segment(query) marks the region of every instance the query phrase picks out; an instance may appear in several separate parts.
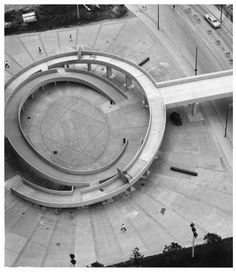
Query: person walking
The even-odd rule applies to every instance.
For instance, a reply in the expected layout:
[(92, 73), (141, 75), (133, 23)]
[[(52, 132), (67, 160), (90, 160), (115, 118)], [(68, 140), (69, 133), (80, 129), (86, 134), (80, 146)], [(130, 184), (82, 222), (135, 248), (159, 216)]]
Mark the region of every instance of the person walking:
[(40, 47), (38, 47), (39, 54), (43, 53), (42, 52)]
[(72, 41), (72, 34), (70, 34), (69, 39), (70, 37), (70, 41)]
[(126, 232), (127, 230), (124, 224), (122, 224), (121, 231)]
[(70, 213), (70, 218), (73, 219), (74, 217), (72, 210)]
[(5, 60), (5, 68), (10, 68), (10, 67), (7, 60)]

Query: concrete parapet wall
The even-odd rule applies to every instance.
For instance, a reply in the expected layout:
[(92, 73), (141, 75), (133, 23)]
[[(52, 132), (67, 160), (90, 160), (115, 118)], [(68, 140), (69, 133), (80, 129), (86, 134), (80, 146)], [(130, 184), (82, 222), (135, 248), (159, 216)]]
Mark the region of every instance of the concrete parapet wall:
[(178, 84), (182, 84), (190, 82), (199, 81), (210, 79), (218, 77), (228, 76), (229, 75), (233, 75), (233, 70), (226, 70), (224, 71), (223, 71), (212, 73), (195, 76), (183, 78), (175, 80), (171, 80), (159, 83), (156, 83), (157, 88), (165, 87), (170, 86), (176, 85)]
[(55, 195), (72, 195), (74, 190), (74, 188), (72, 185), (70, 190), (56, 190), (43, 187), (35, 184), (25, 179), (23, 179), (23, 183), (37, 190), (47, 193)]
[[(161, 124), (153, 121), (152, 116), (153, 107), (155, 107), (156, 103), (160, 100), (160, 105), (162, 105), (161, 110), (158, 110), (162, 117), (165, 116), (165, 108), (161, 95), (155, 92), (156, 83), (148, 73), (144, 69), (130, 61), (124, 59), (115, 55), (107, 53), (92, 51), (83, 51), (83, 55), (81, 59), (77, 58), (76, 52), (71, 52), (57, 55), (43, 60), (48, 61), (46, 66), (53, 67), (67, 63), (89, 63), (103, 65), (122, 72), (136, 83), (141, 89), (149, 107), (149, 122), (147, 130), (140, 147), (132, 159), (123, 170), (127, 171), (130, 170), (132, 175), (131, 182), (123, 185), (118, 183), (121, 188), (115, 189), (110, 188), (112, 191), (108, 193), (106, 191), (102, 192), (99, 189), (103, 188), (112, 184), (117, 178), (116, 176), (108, 180), (103, 183), (80, 190), (81, 193), (91, 192), (91, 199), (82, 201), (73, 202), (73, 197), (69, 204), (66, 199), (64, 204), (63, 199), (57, 203), (47, 200), (39, 200), (41, 195), (43, 198), (42, 192), (32, 198), (30, 195), (24, 195), (22, 192), (12, 189), (15, 193), (28, 200), (34, 203), (50, 207), (81, 207), (104, 201), (115, 196), (128, 189), (133, 184), (145, 173), (155, 157), (161, 144), (164, 133), (165, 121), (161, 119)], [(63, 185), (68, 184), (72, 186), (78, 186), (89, 185), (85, 183), (68, 182), (68, 180), (61, 180), (53, 177), (42, 171), (41, 175), (53, 181)], [(21, 107), (29, 95), (35, 90), (46, 83), (55, 82), (55, 78), (44, 81), (40, 85), (34, 86), (34, 90), (31, 89), (20, 103)], [(56, 77), (58, 81), (72, 81), (65, 75)], [(153, 140), (148, 140), (150, 136), (150, 132), (155, 123), (157, 127), (152, 132), (151, 136)], [(151, 153), (152, 154), (147, 155), (145, 150), (146, 144)], [(119, 60), (127, 64), (127, 71), (125, 68), (125, 64), (119, 66)], [(18, 108), (18, 121), (20, 121), (20, 112), (21, 108)], [(74, 72), (74, 69), (66, 69), (67, 72)], [(86, 58), (86, 56), (92, 56), (97, 54), (97, 57)], [(36, 78), (40, 73), (37, 73), (31, 77)], [(126, 147), (125, 145), (119, 155), (123, 153)], [(151, 90), (148, 96), (146, 92), (150, 88)], [(84, 71), (84, 73), (91, 74), (91, 72)], [(95, 75), (93, 76), (97, 78), (101, 76)], [(66, 59), (62, 60), (63, 57), (69, 57)], [(158, 134), (158, 139), (154, 140), (157, 136)], [(154, 143), (157, 143), (154, 149)]]
[(20, 89), (29, 82), (36, 78), (43, 76), (43, 75), (47, 75), (56, 73), (59, 71), (56, 69), (53, 69), (49, 70), (37, 73), (33, 75), (32, 75), (18, 85), (10, 95), (9, 95), (5, 104), (5, 109), (7, 105), (9, 100), (11, 99), (14, 94), (15, 96), (15, 93), (17, 93), (19, 89)]
[[(148, 137), (151, 125), (151, 112), (149, 112), (149, 122), (147, 132), (144, 138), (142, 145), (128, 165), (126, 166), (124, 170), (128, 170), (138, 157), (142, 150)], [(47, 84), (51, 82), (55, 82), (56, 81), (55, 79), (51, 79), (43, 82), (31, 90), (31, 91), (28, 95), (28, 96), (41, 86)], [(144, 93), (146, 97), (147, 101), (150, 99), (146, 96), (145, 91), (141, 85), (132, 74), (128, 73), (140, 86)], [(56, 58), (67, 56), (75, 55), (73, 51), (73, 54), (71, 53), (56, 55)], [(49, 74), (49, 70), (44, 72), (38, 73), (32, 76), (32, 80), (34, 78), (40, 77), (40, 73)], [(70, 169), (63, 168), (63, 169), (62, 170), (68, 173), (70, 173), (74, 172), (74, 174), (78, 174), (77, 171), (74, 171)], [(110, 56), (114, 56), (110, 54), (103, 54), (99, 51), (99, 55)], [(60, 81), (68, 81), (68, 78), (64, 77), (63, 79), (61, 76)], [(24, 102), (22, 102), (20, 107), (22, 107), (23, 103), (26, 101), (27, 97), (21, 100)], [(121, 69), (119, 70), (123, 72), (127, 75), (127, 71)], [(40, 152), (36, 151), (43, 159), (44, 157)], [(114, 55), (115, 58), (119, 60), (123, 59), (119, 57)], [(142, 68), (137, 65), (136, 65), (139, 70), (143, 70)], [(25, 136), (25, 138), (29, 143), (34, 150), (35, 150), (30, 143)], [(133, 64), (132, 62), (125, 60), (129, 64)], [(61, 169), (62, 167), (55, 165), (59, 170), (59, 168)], [(104, 65), (108, 64), (106, 62), (102, 62), (103, 65)], [(58, 70), (54, 69), (53, 69), (53, 73), (54, 73)], [(20, 120), (19, 116), (20, 112), (20, 109), (18, 115), (18, 120)], [(48, 161), (49, 163), (54, 165), (49, 159)], [(116, 66), (113, 66), (115, 69), (120, 68)], [(27, 83), (23, 82), (20, 87)], [(97, 61), (95, 61), (95, 63), (102, 63), (98, 61)], [(107, 96), (108, 99), (113, 100), (112, 98), (108, 97)], [(86, 59), (84, 63), (88, 63)], [(20, 128), (21, 130), (23, 134), (24, 134), (21, 127)], [(91, 52), (92, 55), (96, 52)], [(80, 80), (80, 83), (87, 83), (85, 82), (81, 82)], [(54, 59), (51, 56), (50, 59)], [(93, 64), (94, 60), (90, 60), (92, 61)], [(25, 80), (28, 82), (29, 79)], [(95, 87), (91, 85), (90, 87)], [(57, 79), (58, 82), (60, 80), (58, 79)], [(153, 82), (155, 82), (154, 79)], [(60, 61), (59, 64), (61, 63)], [(146, 71), (145, 74), (147, 73)], [(149, 77), (150, 79), (150, 74)]]
[[(78, 175), (78, 174), (82, 175), (86, 175), (93, 174), (106, 170), (119, 160), (122, 155), (125, 151), (128, 144), (128, 139), (126, 142), (123, 146), (121, 150), (115, 158), (114, 160), (113, 160), (108, 164), (103, 167), (97, 169), (89, 170), (75, 170), (67, 168), (60, 166), (48, 159), (42, 154), (37, 150), (34, 147), (31, 143), (27, 138), (22, 128), (21, 123), (21, 111), (23, 106), (25, 102), (31, 94), (32, 94), (39, 88), (43, 85), (47, 84), (51, 82), (55, 82), (63, 80), (68, 81), (68, 79), (73, 80), (75, 80), (74, 79), (70, 77), (66, 78), (60, 77), (56, 77), (58, 78), (47, 79), (46, 81), (42, 81), (31, 89), (30, 90), (26, 95), (22, 98), (18, 108), (18, 121), (19, 127), (23, 136), (30, 146), (36, 153), (50, 164), (63, 171), (67, 173)], [(41, 75), (50, 74), (49, 72), (50, 70), (43, 72), (32, 76), (31, 79), (35, 79), (36, 78), (41, 77)], [(24, 82), (26, 83), (30, 82), (30, 79), (28, 79)], [(22, 82), (21, 87), (25, 86)], [(74, 72), (73, 68), (72, 71)], [(100, 77), (96, 77), (99, 78), (100, 80)]]
[(60, 199), (57, 201), (50, 200), (40, 199), (40, 195), (39, 193), (38, 197), (33, 197), (24, 193), (20, 192), (16, 189), (11, 188), (12, 193), (13, 193), (26, 200), (32, 203), (43, 206), (54, 208), (71, 208), (88, 206), (93, 204), (96, 203), (102, 202), (112, 198), (113, 197), (118, 195), (129, 188), (131, 186), (128, 184), (126, 184), (117, 189), (112, 192), (104, 194), (104, 196), (94, 197), (95, 198), (89, 200), (79, 201), (74, 200), (68, 201), (68, 200), (63, 202), (63, 196), (60, 196)]
[(80, 192), (83, 193), (84, 193), (96, 190), (108, 185), (115, 181), (118, 177), (117, 174), (116, 176), (111, 178), (104, 182), (96, 185), (85, 188), (80, 189)]
[(119, 88), (109, 80), (101, 76), (100, 76), (94, 72), (90, 72), (83, 70), (70, 68), (66, 68), (65, 71), (70, 72), (80, 73), (84, 74), (91, 75), (96, 78), (102, 80), (108, 84), (119, 92), (124, 98), (128, 99), (128, 97), (125, 93), (120, 90), (120, 88)]

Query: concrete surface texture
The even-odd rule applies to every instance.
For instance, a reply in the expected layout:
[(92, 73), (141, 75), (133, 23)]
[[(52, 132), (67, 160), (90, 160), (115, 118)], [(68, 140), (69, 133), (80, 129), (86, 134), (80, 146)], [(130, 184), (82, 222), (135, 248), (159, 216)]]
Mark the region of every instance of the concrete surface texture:
[[(126, 163), (130, 160), (135, 152), (134, 143), (136, 141), (136, 152), (147, 129), (149, 119), (147, 111), (144, 107), (137, 107), (132, 110), (131, 105), (127, 105), (131, 114), (121, 114), (119, 110), (109, 112), (105, 114), (100, 107), (107, 102), (107, 99), (91, 89), (83, 85), (74, 83), (66, 84), (58, 82), (56, 86), (50, 85), (46, 87), (47, 90), (37, 94), (33, 101), (31, 100), (24, 106), (24, 110), (21, 116), (21, 121), (25, 135), (36, 148), (50, 160), (64, 167), (81, 170), (85, 170), (101, 168), (113, 160), (121, 150), (123, 146), (123, 138), (132, 139), (131, 144), (133, 147), (126, 161)], [(128, 133), (133, 129), (139, 129), (139, 133), (135, 134)], [(52, 151), (58, 151), (55, 156)], [(126, 110), (123, 106), (122, 111)]]
[[(43, 161), (41, 157), (35, 155), (31, 147), (24, 140), (18, 123), (17, 112), (21, 104), (21, 96), (29, 95), (33, 91), (30, 89), (43, 85), (44, 81), (51, 82), (61, 78), (72, 79), (71, 74), (80, 75), (86, 75), (77, 72), (72, 69), (67, 71), (60, 69), (58, 73), (51, 73), (58, 70), (50, 70), (28, 78), (25, 85), (21, 85), (15, 92), (13, 86), (17, 86), (15, 82), (20, 83), (20, 78), (24, 78), (28, 75), (30, 70), (37, 71), (43, 64), (37, 62), (34, 66), (23, 70), (23, 73), (15, 77), (8, 83), (6, 88), (9, 98), (6, 105), (6, 134), (11, 144), (14, 148), (29, 165), (45, 177), (51, 180), (59, 183), (80, 186), (80, 181), (84, 182), (92, 179), (97, 182), (99, 176), (78, 176), (70, 175), (65, 171), (59, 171)], [(148, 128), (148, 136), (143, 139), (143, 143), (132, 162), (124, 164), (119, 163), (116, 167), (126, 170), (132, 177), (129, 183), (130, 187), (140, 177), (144, 174), (160, 146), (164, 131), (165, 123), (165, 106), (152, 78), (148, 74), (142, 73), (139, 66), (108, 53), (100, 53), (92, 52), (97, 57), (91, 59), (91, 55), (91, 51), (83, 51), (83, 57), (81, 61), (88, 61), (96, 63), (107, 63), (113, 67), (127, 72), (135, 81), (136, 85), (140, 86), (146, 94), (149, 105), (149, 111), (153, 118), (150, 118)], [(132, 111), (128, 104), (138, 101), (134, 97), (131, 99), (127, 99), (128, 103), (117, 105), (111, 107), (109, 101), (100, 108), (106, 113), (110, 113), (115, 116), (116, 112), (125, 113), (126, 122), (120, 122), (124, 116), (117, 122), (113, 122), (114, 131), (123, 128), (123, 137), (126, 136), (126, 132), (130, 130), (128, 117)], [(77, 60), (77, 56), (76, 52), (70, 52), (65, 56), (63, 55), (54, 59), (46, 60), (50, 68), (52, 62), (55, 66), (62, 61), (73, 61)], [(105, 93), (111, 91), (111, 82), (110, 85), (102, 85), (102, 87), (93, 87)], [(95, 85), (96, 77), (87, 74), (88, 85)], [(132, 118), (132, 123), (139, 128), (141, 119), (137, 122), (137, 118)], [(102, 197), (109, 197), (105, 191), (102, 195), (100, 190), (97, 193)], [(110, 176), (103, 171), (103, 179)], [(139, 100), (141, 108), (145, 108), (142, 102)], [(124, 186), (121, 190), (126, 190), (128, 186)], [(44, 203), (38, 201), (35, 203), (44, 205)], [(28, 193), (32, 194), (32, 189), (29, 191), (27, 187)], [(135, 88), (132, 91), (133, 95), (136, 91)], [(123, 99), (128, 96), (122, 94)], [(20, 187), (17, 181), (16, 188)], [(144, 95), (140, 93), (137, 98)], [(114, 194), (120, 193), (113, 191)], [(101, 78), (103, 83), (105, 79)], [(126, 153), (129, 154), (128, 150)]]
[[(129, 194), (122, 194), (109, 204), (100, 204), (84, 209), (67, 209), (58, 214), (52, 209), (35, 206), (11, 194), (6, 185), (5, 192), (5, 266), (29, 266), (70, 267), (69, 253), (75, 253), (77, 266), (87, 266), (96, 260), (106, 265), (129, 259), (132, 249), (137, 246), (144, 256), (162, 252), (164, 246), (176, 241), (183, 246), (190, 246), (192, 242), (192, 234), (189, 224), (194, 221), (198, 234), (197, 243), (202, 243), (204, 235), (208, 232), (213, 232), (227, 238), (232, 235), (232, 109), (229, 113), (227, 137), (224, 137), (226, 107), (230, 101), (229, 97), (213, 101), (202, 102), (199, 107), (199, 114), (193, 118), (189, 105), (168, 109), (166, 129), (158, 159), (150, 166), (151, 174), (137, 183)], [(61, 52), (70, 51), (81, 46), (93, 49), (111, 52), (138, 63), (149, 55), (150, 61), (143, 66), (157, 81), (161, 81), (194, 75), (195, 46), (198, 45), (201, 50), (199, 54), (198, 73), (202, 74), (233, 68), (230, 59), (224, 53), (229, 51), (232, 57), (232, 36), (223, 28), (208, 34), (209, 25), (202, 18), (203, 14), (216, 9), (209, 6), (191, 6), (193, 12), (187, 13), (186, 5), (177, 5), (174, 12), (171, 5), (160, 6), (160, 28), (158, 32), (156, 23), (157, 5), (147, 5), (147, 10), (142, 10), (142, 6), (128, 6), (138, 17), (108, 21), (77, 27), (5, 37), (5, 56), (10, 66), (5, 72), (5, 81), (21, 69), (38, 59)], [(9, 155), (5, 157), (6, 175), (6, 184), (17, 175), (11, 163), (13, 158)], [(170, 165), (197, 171), (199, 176), (195, 177), (170, 171)], [(173, 126), (169, 120), (169, 115), (174, 110), (179, 112), (183, 123), (182, 127)], [(127, 231), (123, 233), (119, 229), (124, 222)], [(73, 42), (69, 42), (69, 33), (76, 37)], [(42, 54), (38, 54), (38, 46), (42, 47)], [(202, 19), (197, 23), (195, 13)], [(220, 46), (214, 41), (221, 39)], [(166, 18), (173, 18), (169, 22)]]

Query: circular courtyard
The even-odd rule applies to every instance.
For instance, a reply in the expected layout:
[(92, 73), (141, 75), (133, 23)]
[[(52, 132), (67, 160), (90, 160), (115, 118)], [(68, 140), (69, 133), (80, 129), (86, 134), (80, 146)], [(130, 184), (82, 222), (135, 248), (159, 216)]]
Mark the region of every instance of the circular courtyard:
[[(213, 35), (208, 35), (207, 49), (202, 40), (208, 28), (206, 21), (195, 25), (193, 14), (185, 13), (185, 5), (177, 6), (174, 13), (171, 6), (162, 5), (160, 15), (161, 30), (157, 31), (155, 22), (147, 18), (156, 18), (157, 6), (149, 7), (142, 12), (137, 12), (138, 8), (134, 5), (132, 17), (75, 27), (5, 37), (5, 55), (10, 66), (5, 72), (5, 92), (6, 104), (5, 119), (6, 139), (14, 150), (6, 154), (5, 163), (6, 170), (5, 195), (5, 266), (70, 267), (69, 254), (74, 253), (78, 266), (86, 266), (96, 261), (108, 265), (128, 260), (135, 246), (146, 256), (162, 252), (165, 245), (175, 242), (185, 247), (192, 245), (192, 235), (189, 224), (194, 221), (198, 234), (196, 244), (204, 243), (203, 238), (207, 232), (218, 233), (222, 238), (232, 236), (232, 164), (226, 153), (228, 137), (219, 143), (222, 132), (218, 133), (222, 120), (214, 115), (215, 107), (212, 102), (200, 103), (201, 119), (192, 119), (188, 107), (182, 106), (166, 110), (156, 91), (150, 95), (154, 100), (146, 98), (143, 88), (149, 92), (151, 82), (141, 82), (147, 71), (156, 82), (170, 80), (192, 75), (195, 43), (201, 48), (198, 71), (204, 73), (219, 69), (216, 65), (215, 56), (207, 51), (210, 47), (217, 52), (218, 64), (222, 61), (229, 70), (228, 59), (224, 57), (220, 47), (211, 42)], [(134, 77), (126, 79), (128, 69), (122, 63), (119, 69), (112, 58), (101, 56), (84, 54), (84, 63), (76, 63), (79, 46), (86, 50), (107, 52), (137, 64), (146, 57), (151, 57), (140, 74), (137, 69)], [(91, 86), (81, 82), (83, 75), (69, 71), (63, 62), (71, 69), (82, 69), (96, 74), (113, 84), (108, 87), (96, 88), (103, 80)], [(175, 109), (182, 116), (183, 126), (178, 128), (169, 123), (168, 116)], [(170, 171), (172, 165), (197, 171), (199, 176), (193, 177)], [(16, 165), (25, 166), (28, 175), (14, 169)], [(127, 179), (116, 178), (118, 167)], [(160, 120), (159, 126), (153, 131), (148, 128)], [(107, 69), (106, 62), (112, 64), (112, 74)], [(64, 53), (63, 59), (56, 60), (54, 56)], [(216, 39), (222, 34), (223, 30), (213, 34)], [(199, 12), (200, 7), (191, 6), (195, 13)], [(123, 223), (128, 232), (119, 231)], [(91, 84), (97, 77), (93, 73), (93, 79), (86, 81)], [(53, 81), (41, 84), (46, 77)], [(228, 47), (225, 41), (221, 39), (222, 47)], [(50, 76), (47, 71), (52, 69), (56, 72)], [(17, 95), (12, 94), (16, 88), (20, 91)], [(80, 77), (80, 83), (71, 80)], [(155, 139), (154, 148), (149, 139)], [(147, 146), (150, 157), (144, 152)], [(37, 49), (39, 45), (42, 50), (40, 55)], [(57, 82), (58, 77), (63, 77), (63, 81)], [(193, 41), (190, 47), (186, 41)], [(69, 33), (74, 38), (70, 42)], [(59, 211), (57, 207), (67, 208)], [(24, 88), (19, 86), (24, 81)], [(100, 169), (105, 170), (90, 174)], [(128, 98), (122, 95), (116, 87)], [(93, 61), (90, 68), (89, 61)], [(102, 90), (106, 90), (107, 97)], [(32, 81), (27, 83), (31, 76)]]
[[(154, 159), (162, 141), (165, 125), (165, 107), (160, 94), (151, 76), (134, 63), (126, 60), (118, 56), (103, 52), (83, 51), (82, 57), (78, 59), (77, 52), (63, 54), (36, 62), (5, 84), (10, 91), (17, 81), (18, 87), (11, 90), (6, 105), (6, 136), (20, 158), (24, 160), (34, 173), (34, 177), (23, 178), (21, 189), (12, 188), (13, 192), (34, 203), (51, 207), (79, 207), (104, 201), (125, 191), (138, 181), (148, 170), (149, 166)], [(65, 192), (65, 200), (63, 200), (63, 192), (50, 191), (51, 183), (60, 185), (72, 186), (71, 200)], [(49, 187), (47, 183), (36, 182), (40, 187), (35, 188), (35, 179), (38, 175), (40, 180), (45, 179), (51, 182)], [(48, 70), (30, 74), (34, 70), (42, 67), (47, 62)], [(34, 187), (34, 196), (28, 194), (28, 186)], [(24, 74), (31, 75), (24, 80), (20, 81)], [(117, 77), (115, 83), (109, 78)], [(104, 76), (98, 73), (105, 70)], [(52, 193), (51, 199), (46, 195)], [(77, 67), (82, 64), (83, 69)], [(80, 198), (74, 197), (78, 193)], [(66, 65), (63, 70), (62, 65)]]
[[(50, 159), (54, 162), (64, 167), (75, 169), (86, 167), (97, 161), (101, 156), (106, 148), (109, 138), (109, 121), (105, 114), (101, 110), (101, 109), (92, 104), (88, 99), (76, 96), (70, 96), (66, 93), (61, 92), (54, 88), (53, 93), (53, 99), (48, 90), (46, 95), (42, 95), (35, 100), (30, 104), (30, 108), (24, 107), (24, 114), (21, 118), (22, 122), (24, 122), (23, 130), (32, 144), (42, 152)], [(32, 123), (31, 116), (37, 116), (37, 124)], [(85, 86), (73, 86), (76, 92), (80, 88), (85, 88)], [(39, 114), (36, 109), (43, 108), (43, 113)], [(31, 133), (38, 134), (37, 138), (31, 137)], [(37, 128), (29, 126), (29, 119), (30, 118), (31, 124)], [(49, 95), (51, 99), (47, 99)]]

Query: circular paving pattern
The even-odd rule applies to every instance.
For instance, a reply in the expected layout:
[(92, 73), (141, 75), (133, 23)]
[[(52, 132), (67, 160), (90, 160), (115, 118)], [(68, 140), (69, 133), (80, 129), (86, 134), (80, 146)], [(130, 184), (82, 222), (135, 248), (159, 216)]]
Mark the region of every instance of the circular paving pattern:
[[(125, 75), (125, 82), (117, 85), (109, 79), (105, 78), (90, 71), (82, 71), (78, 69), (69, 69), (55, 68), (56, 66), (61, 67), (64, 62), (72, 64), (78, 59), (75, 51), (50, 58), (47, 64), (49, 69), (26, 78), (27, 74), (41, 67), (42, 63), (34, 63), (34, 67), (18, 75), (26, 79), (15, 89), (16, 80), (7, 82), (6, 86), (10, 93), (6, 105), (6, 133), (11, 144), (20, 155), (34, 170), (38, 175), (44, 179), (64, 185), (69, 185), (74, 187), (71, 197), (61, 200), (61, 192), (55, 192), (55, 197), (49, 199), (47, 194), (42, 193), (49, 188), (40, 188), (33, 197), (33, 202), (54, 207), (77, 207), (103, 201), (119, 194), (129, 188), (143, 176), (155, 158), (163, 137), (165, 125), (165, 106), (155, 83), (148, 73), (132, 62), (111, 54), (101, 52), (83, 51), (83, 57), (79, 62), (88, 64), (88, 70), (92, 63), (96, 66), (105, 65), (108, 69), (116, 69)], [(71, 88), (69, 82), (85, 85), (93, 90), (93, 94), (88, 91)], [(117, 176), (117, 167), (122, 172)], [(19, 194), (25, 197), (25, 192)], [(53, 68), (49, 63), (53, 62)], [(128, 91), (128, 96), (124, 93)]]
[(96, 107), (84, 99), (76, 97), (60, 97), (52, 104), (48, 104), (44, 114), (41, 118), (39, 128), (40, 130), (39, 135), (44, 146), (51, 154), (50, 159), (60, 166), (75, 169), (81, 167), (87, 166), (95, 162), (101, 156), (105, 149), (109, 138), (109, 125), (107, 119), (100, 109)]

